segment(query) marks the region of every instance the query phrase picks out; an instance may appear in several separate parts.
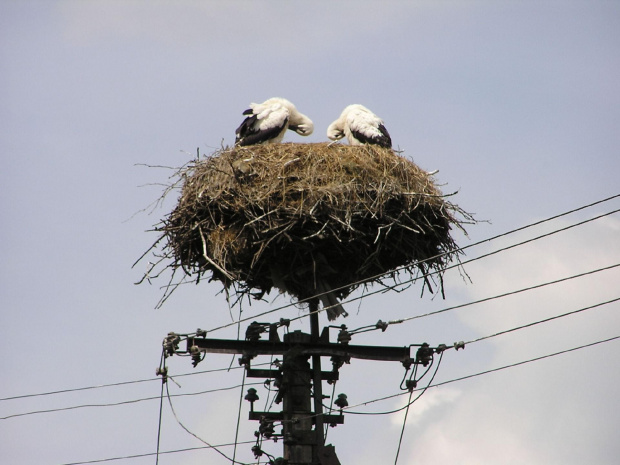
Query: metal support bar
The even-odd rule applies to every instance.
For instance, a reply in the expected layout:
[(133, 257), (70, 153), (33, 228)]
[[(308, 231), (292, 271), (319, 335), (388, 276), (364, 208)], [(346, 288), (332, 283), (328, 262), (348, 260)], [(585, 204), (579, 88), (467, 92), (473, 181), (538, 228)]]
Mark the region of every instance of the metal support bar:
[(336, 356), (350, 357), (360, 359), (383, 361), (398, 361), (403, 362), (415, 360), (411, 356), (411, 350), (409, 346), (402, 347), (368, 346), (320, 342), (314, 343), (310, 341), (297, 342), (293, 343), (288, 342), (252, 341), (230, 340), (199, 338), (187, 338), (187, 351), (193, 345), (197, 346), (200, 350), (211, 353), (242, 354), (246, 353), (256, 355), (285, 354), (294, 346), (305, 355)]
[[(280, 370), (264, 369), (257, 369), (249, 368), (246, 373), (247, 378), (275, 378), (281, 374)], [(321, 379), (325, 381), (329, 381), (333, 382), (339, 380), (339, 373), (334, 371), (321, 371)]]
[[(259, 421), (264, 418), (264, 419), (274, 421), (280, 421), (284, 419), (284, 412), (268, 412), (250, 411), (248, 419), (250, 420)], [(322, 414), (323, 422), (330, 425), (343, 424), (344, 422), (344, 415)]]
[(278, 370), (264, 369), (253, 369), (249, 368), (251, 369), (247, 369), (246, 376), (249, 378), (274, 378), (282, 373)]

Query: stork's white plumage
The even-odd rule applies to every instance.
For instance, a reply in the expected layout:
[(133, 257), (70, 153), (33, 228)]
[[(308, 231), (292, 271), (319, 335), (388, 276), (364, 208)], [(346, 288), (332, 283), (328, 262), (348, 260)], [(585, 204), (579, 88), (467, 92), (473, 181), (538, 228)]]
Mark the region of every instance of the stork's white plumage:
[(332, 140), (339, 140), (346, 136), (350, 145), (374, 144), (382, 147), (391, 148), (392, 144), (390, 136), (381, 119), (367, 108), (358, 104), (346, 106), (339, 118), (328, 127), (327, 134), (328, 138)]
[(314, 130), (313, 122), (306, 116), (297, 111), (296, 107), (289, 101), (283, 98), (271, 98), (260, 104), (251, 103), (249, 109), (242, 113), (247, 116), (236, 131), (236, 145), (245, 146), (250, 145), (280, 143), (287, 129), (292, 130), (303, 136), (309, 136)]

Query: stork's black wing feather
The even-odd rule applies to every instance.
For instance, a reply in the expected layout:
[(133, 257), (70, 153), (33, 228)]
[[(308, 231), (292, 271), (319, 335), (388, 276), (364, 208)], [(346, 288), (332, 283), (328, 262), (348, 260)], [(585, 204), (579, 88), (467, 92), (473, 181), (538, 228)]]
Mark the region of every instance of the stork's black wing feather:
[(389, 134), (387, 130), (383, 124), (379, 124), (378, 128), (381, 134), (373, 137), (367, 135), (359, 131), (351, 130), (352, 135), (358, 140), (363, 143), (377, 145), (386, 148), (392, 148), (392, 142)]
[(379, 145), (386, 148), (390, 148), (392, 147), (392, 143), (391, 138), (387, 130), (383, 124), (380, 124), (378, 128), (382, 135), (380, 139), (381, 142), (377, 144)]
[(256, 129), (254, 126), (257, 119), (257, 115), (253, 114), (247, 117), (236, 130), (236, 139), (235, 144), (241, 146), (256, 145), (277, 137), (288, 122), (288, 117), (284, 119), (283, 123), (279, 126), (275, 126), (265, 129)]
[(240, 125), (235, 131), (236, 137), (235, 143), (237, 144), (241, 141), (247, 136), (252, 133), (252, 127), (254, 123), (255, 123), (257, 119), (257, 115), (252, 114), (252, 110), (247, 110), (242, 114), (248, 114), (248, 111), (251, 116), (246, 117)]

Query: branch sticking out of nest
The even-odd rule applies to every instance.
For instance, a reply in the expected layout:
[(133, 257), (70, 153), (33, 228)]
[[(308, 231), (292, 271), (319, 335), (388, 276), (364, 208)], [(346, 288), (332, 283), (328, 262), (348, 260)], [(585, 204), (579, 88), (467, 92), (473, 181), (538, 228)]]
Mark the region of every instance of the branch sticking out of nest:
[(463, 230), (463, 224), (475, 222), (471, 216), (449, 201), (435, 185), (431, 174), (391, 150), (373, 146), (353, 146), (320, 143), (316, 144), (281, 144), (226, 148), (181, 170), (184, 185), (177, 206), (155, 229), (162, 234), (153, 251), (159, 263), (173, 271), (183, 268), (186, 276), (198, 282), (205, 272), (228, 288), (233, 285), (238, 294), (260, 298), (274, 287), (302, 300), (317, 294), (317, 282), (326, 283), (342, 299), (360, 285), (379, 283), (386, 277), (394, 278), (400, 270), (412, 274), (434, 272), (441, 274), (447, 263), (458, 258), (458, 251), (450, 232), (453, 225)]

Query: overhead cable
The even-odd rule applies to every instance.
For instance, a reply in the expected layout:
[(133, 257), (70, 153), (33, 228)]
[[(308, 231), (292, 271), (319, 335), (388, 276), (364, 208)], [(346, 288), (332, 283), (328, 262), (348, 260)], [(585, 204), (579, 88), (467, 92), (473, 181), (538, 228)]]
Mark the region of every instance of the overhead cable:
[[(216, 446), (214, 446), (199, 436), (188, 429), (180, 420), (177, 415), (172, 403), (171, 396), (168, 389), (168, 383), (165, 383), (167, 396), (171, 410), (175, 419), (180, 426), (184, 430), (189, 434), (194, 437), (225, 458), (233, 464), (250, 465), (246, 463), (240, 462), (234, 460), (229, 457)], [(235, 451), (238, 443), (236, 439), (234, 443), (234, 449)]]
[[(609, 342), (620, 339), (620, 336), (617, 336), (605, 339), (564, 350), (507, 365), (502, 366), (461, 377), (429, 385), (423, 388), (415, 389), (418, 391), (431, 388), (438, 387), (460, 381), (500, 371), (538, 361), (560, 355)], [(402, 396), (407, 394), (407, 391), (394, 394), (366, 401), (353, 405), (349, 406), (345, 409), (343, 409), (346, 413), (367, 415), (372, 414), (384, 414), (381, 412), (361, 412), (347, 411), (350, 409)]]
[(489, 297), (484, 298), (434, 311), (397, 320), (388, 323), (392, 324), (399, 323), (434, 315), (469, 306), (505, 297), (559, 283), (578, 278), (619, 267), (620, 263), (581, 273), (563, 278), (558, 279), (508, 292)]
[[(153, 452), (149, 453), (145, 453), (114, 457), (109, 458), (75, 462), (67, 462), (59, 465), (84, 465), (122, 460), (126, 460), (147, 457), (155, 456), (157, 452)], [(236, 443), (227, 443), (210, 446), (202, 446), (172, 450), (158, 452), (160, 455), (194, 451), (216, 448), (232, 447)], [(237, 443), (238, 445), (245, 444), (252, 444), (256, 441), (246, 441)]]
[[(368, 297), (372, 295), (385, 292), (391, 289), (395, 289), (402, 286), (446, 271), (447, 270), (463, 266), (467, 264), (496, 254), (500, 252), (515, 248), (532, 242), (585, 224), (610, 215), (620, 212), (620, 209), (614, 210), (547, 233), (492, 251), (471, 259), (460, 262), (456, 264), (447, 266), (441, 270), (426, 273), (384, 288), (369, 292), (361, 296), (343, 300), (341, 303), (348, 303)], [(251, 320), (294, 306), (307, 302), (324, 294), (320, 293), (313, 296), (306, 298), (251, 316), (208, 330), (207, 332), (212, 332), (232, 326)], [(346, 288), (352, 285), (364, 283), (362, 281), (335, 288), (330, 291), (335, 291)], [(292, 321), (307, 318), (310, 314), (306, 314), (290, 319)], [(482, 243), (493, 239), (487, 239), (476, 244)], [(324, 308), (316, 311), (319, 313), (325, 310)], [(380, 277), (384, 275), (378, 275), (375, 277)], [(525, 227), (518, 229), (521, 230)]]
[[(620, 336), (613, 337), (549, 354), (480, 372), (446, 381), (430, 384), (424, 388), (417, 389), (418, 391), (441, 386), (468, 379), (511, 368), (575, 351), (620, 339)], [(59, 465), (84, 465), (112, 461), (138, 458), (157, 455), (154, 451), (153, 453), (138, 454), (125, 456), (77, 462), (64, 463)], [(169, 454), (190, 451), (205, 449), (216, 447), (220, 448), (234, 446), (236, 443), (229, 443), (215, 446), (206, 446), (182, 449), (159, 452), (162, 454)], [(363, 402), (347, 408), (353, 408), (370, 404), (397, 397), (407, 394), (409, 392), (403, 392)], [(251, 441), (239, 442), (236, 444), (252, 444), (256, 441)]]
[[(0, 401), (4, 401), (20, 399), (33, 397), (44, 396), (90, 390), (113, 387), (148, 382), (158, 381), (161, 382), (161, 378), (155, 377), (156, 378), (151, 378), (128, 381), (104, 384), (95, 385), (52, 391), (20, 395), (0, 398)], [(178, 378), (187, 376), (191, 376), (203, 374), (240, 369), (245, 368), (241, 366), (233, 366), (235, 367), (230, 367), (198, 371), (194, 371), (186, 373), (176, 374), (173, 378)], [(267, 365), (270, 363), (264, 363), (262, 364), (258, 364), (255, 366)]]
[[(25, 416), (44, 413), (50, 413), (84, 408), (97, 407), (107, 407), (123, 405), (137, 403), (145, 401), (159, 400), (161, 396), (155, 396), (153, 397), (148, 397), (112, 403), (90, 404), (84, 404), (66, 407), (51, 409), (32, 411), (9, 415), (8, 416), (0, 417), (0, 420), (6, 420), (12, 418)], [(236, 389), (242, 386), (240, 385), (236, 385), (227, 387), (207, 390), (198, 392), (174, 394), (170, 397), (182, 397), (198, 395)], [(262, 385), (263, 383), (258, 382), (254, 383), (247, 383), (246, 386), (253, 385)], [(170, 375), (169, 378), (173, 378)]]

